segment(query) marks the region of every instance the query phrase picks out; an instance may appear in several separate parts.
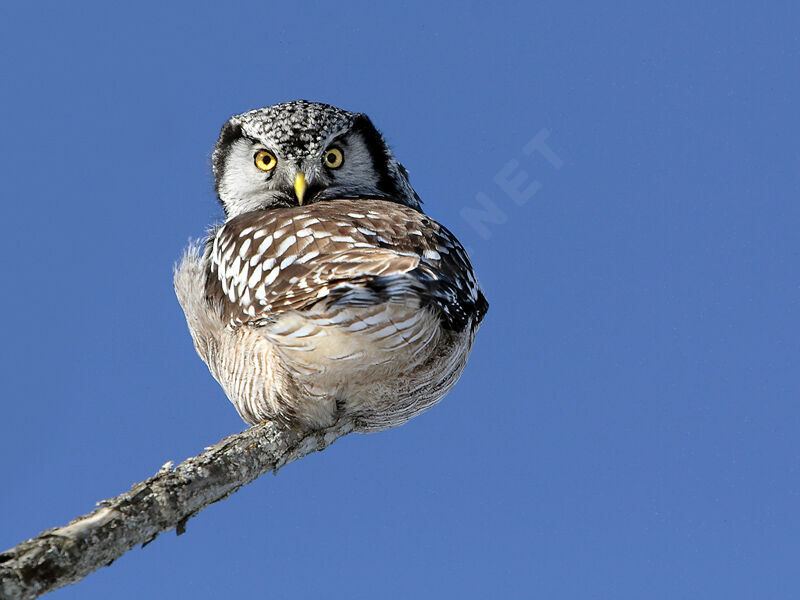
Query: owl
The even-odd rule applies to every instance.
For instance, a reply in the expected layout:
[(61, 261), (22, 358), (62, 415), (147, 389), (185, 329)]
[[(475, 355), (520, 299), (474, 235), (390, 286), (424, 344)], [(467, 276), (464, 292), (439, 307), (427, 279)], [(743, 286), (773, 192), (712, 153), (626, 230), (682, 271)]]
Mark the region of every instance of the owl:
[(394, 157), (385, 140), (367, 116), (319, 103), (294, 101), (235, 115), (223, 126), (211, 158), (216, 191), (226, 217), (224, 223), (213, 228), (204, 243), (190, 245), (175, 270), (174, 285), (197, 351), (247, 424), (273, 419), (300, 429), (325, 429), (346, 420), (355, 431), (372, 432), (396, 426), (431, 407), (450, 391), (461, 374), (488, 305), (463, 246), (447, 229), (423, 213), (405, 168)]

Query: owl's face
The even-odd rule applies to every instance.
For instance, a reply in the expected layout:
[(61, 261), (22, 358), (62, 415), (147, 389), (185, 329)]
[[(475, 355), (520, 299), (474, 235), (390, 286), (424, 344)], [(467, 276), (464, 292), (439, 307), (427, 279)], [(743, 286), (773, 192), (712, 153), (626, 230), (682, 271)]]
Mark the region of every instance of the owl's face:
[(349, 112), (324, 104), (306, 102), (301, 100), (259, 109), (232, 117), (223, 127), (213, 155), (213, 167), (218, 195), (228, 218), (252, 211), (302, 205), (336, 198), (389, 200), (419, 209), (419, 198), (409, 184), (407, 172), (394, 158), (384, 140), (366, 115)]

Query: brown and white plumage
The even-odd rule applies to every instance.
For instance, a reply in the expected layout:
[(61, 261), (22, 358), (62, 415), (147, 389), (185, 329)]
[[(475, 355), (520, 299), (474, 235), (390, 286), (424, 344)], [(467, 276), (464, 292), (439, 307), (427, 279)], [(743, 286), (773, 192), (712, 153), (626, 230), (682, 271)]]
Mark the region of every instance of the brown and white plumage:
[[(279, 419), (295, 426), (321, 428), (349, 418), (359, 431), (374, 431), (398, 425), (433, 405), (450, 390), (462, 372), (487, 305), (462, 246), (449, 231), (422, 213), (399, 163), (393, 170), (404, 179), (388, 192), (378, 183), (363, 197), (363, 182), (348, 199), (345, 186), (336, 182), (320, 187), (312, 203), (290, 205), (285, 196), (265, 195), (264, 207), (252, 209), (257, 200), (220, 197), (230, 218), (211, 233), (203, 248), (191, 247), (176, 270), (175, 286), (197, 350), (246, 422), (253, 424), (263, 419)], [(350, 154), (358, 154), (358, 140), (341, 139), (359, 116), (346, 112), (345, 126), (333, 127), (329, 135)], [(218, 185), (229, 156), (219, 145), (214, 157), (224, 154), (223, 163), (215, 163)], [(302, 148), (290, 168), (310, 170), (313, 165), (302, 165)], [(324, 139), (315, 141), (319, 154), (331, 145)], [(325, 197), (328, 190), (344, 191), (345, 197)], [(294, 143), (291, 126), (283, 129), (284, 138)], [(404, 198), (396, 191), (407, 185)], [(230, 210), (246, 204), (246, 210)]]

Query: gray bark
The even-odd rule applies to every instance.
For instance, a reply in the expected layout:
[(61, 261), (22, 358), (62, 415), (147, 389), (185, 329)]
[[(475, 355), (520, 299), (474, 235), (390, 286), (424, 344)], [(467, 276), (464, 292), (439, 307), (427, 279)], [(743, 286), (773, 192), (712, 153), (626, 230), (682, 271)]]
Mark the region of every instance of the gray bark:
[(74, 583), (101, 567), (109, 564), (136, 545), (149, 543), (162, 532), (175, 528), (180, 536), (188, 519), (209, 505), (223, 499), (261, 475), (315, 451), (322, 450), (353, 428), (346, 423), (324, 431), (304, 432), (287, 428), (272, 422), (266, 422), (226, 438), (197, 456), (187, 459), (173, 470), (171, 462), (166, 463), (153, 477), (133, 485), (130, 490), (112, 499), (99, 502), (97, 510), (73, 520), (68, 525), (48, 530), (0, 554), (0, 599), (30, 599), (68, 584)]

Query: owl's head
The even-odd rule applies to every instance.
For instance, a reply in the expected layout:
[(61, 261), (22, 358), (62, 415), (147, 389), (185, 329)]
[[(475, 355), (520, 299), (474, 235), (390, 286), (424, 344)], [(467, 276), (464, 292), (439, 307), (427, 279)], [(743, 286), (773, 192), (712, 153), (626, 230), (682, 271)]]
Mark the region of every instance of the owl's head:
[(353, 113), (329, 105), (299, 100), (254, 110), (231, 118), (222, 128), (212, 159), (217, 193), (228, 218), (256, 210), (294, 206), (337, 198), (390, 200), (419, 210), (420, 200), (409, 183), (407, 171), (395, 159), (383, 138), (365, 114)]

